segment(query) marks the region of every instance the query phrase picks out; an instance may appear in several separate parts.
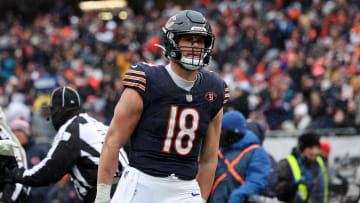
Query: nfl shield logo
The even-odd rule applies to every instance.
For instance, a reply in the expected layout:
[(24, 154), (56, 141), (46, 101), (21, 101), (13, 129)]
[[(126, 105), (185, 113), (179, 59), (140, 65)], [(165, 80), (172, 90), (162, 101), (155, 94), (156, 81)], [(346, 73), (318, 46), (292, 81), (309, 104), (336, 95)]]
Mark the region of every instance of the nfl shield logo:
[(190, 103), (191, 101), (192, 103), (193, 97), (192, 99), (192, 95), (188, 94), (186, 94), (186, 101)]

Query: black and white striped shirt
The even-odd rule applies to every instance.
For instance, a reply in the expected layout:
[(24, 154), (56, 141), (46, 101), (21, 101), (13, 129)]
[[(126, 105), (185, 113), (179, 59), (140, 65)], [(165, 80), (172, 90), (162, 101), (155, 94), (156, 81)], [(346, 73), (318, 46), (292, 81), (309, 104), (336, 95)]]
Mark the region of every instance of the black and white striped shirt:
[[(41, 186), (56, 182), (62, 178), (65, 174), (69, 173), (73, 182), (79, 197), (86, 202), (93, 202), (96, 195), (97, 173), (98, 169), (100, 154), (108, 128), (108, 127), (91, 117), (85, 113), (81, 113), (68, 120), (59, 130), (57, 133), (53, 143), (45, 159), (31, 169), (24, 171), (21, 182), (27, 185), (36, 186)], [(120, 174), (123, 167), (129, 163), (125, 152), (122, 148), (119, 153), (119, 165), (117, 173)]]

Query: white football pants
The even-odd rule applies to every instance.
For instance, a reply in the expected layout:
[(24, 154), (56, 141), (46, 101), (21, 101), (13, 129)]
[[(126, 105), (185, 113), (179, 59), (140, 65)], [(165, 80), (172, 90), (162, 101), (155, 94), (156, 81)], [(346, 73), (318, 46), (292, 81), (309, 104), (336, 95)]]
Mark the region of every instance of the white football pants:
[(124, 169), (122, 176), (114, 194), (111, 200), (111, 203), (201, 203), (206, 202), (201, 197), (200, 189), (196, 179), (188, 181), (180, 180), (176, 176), (172, 175), (168, 177), (156, 177), (148, 175), (140, 171), (135, 168), (129, 166)]

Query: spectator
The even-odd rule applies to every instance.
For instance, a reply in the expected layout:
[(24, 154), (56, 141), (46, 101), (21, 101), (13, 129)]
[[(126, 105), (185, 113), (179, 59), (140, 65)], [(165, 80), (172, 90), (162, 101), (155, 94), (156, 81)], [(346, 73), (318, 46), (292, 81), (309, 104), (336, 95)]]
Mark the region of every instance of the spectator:
[(72, 184), (70, 180), (70, 175), (66, 174), (53, 186), (51, 188), (48, 192), (46, 200), (46, 203), (81, 203), (81, 202), (77, 196), (76, 193), (75, 189)]
[[(278, 181), (279, 171), (277, 163), (274, 158), (270, 153), (266, 151), (270, 159), (271, 163), (271, 168), (269, 182), (263, 194), (264, 195), (272, 198), (276, 197), (276, 188)], [(246, 123), (246, 128), (251, 131), (257, 136), (260, 141), (260, 146), (262, 146), (264, 140), (266, 135), (266, 123), (263, 122), (258, 120), (247, 120)]]
[[(340, 174), (338, 170), (334, 169), (328, 169), (329, 173), (329, 193), (330, 193), (329, 197), (335, 196), (337, 195), (341, 196), (345, 196), (348, 190), (349, 186), (348, 180)], [(331, 146), (329, 141), (325, 140), (321, 140), (320, 143), (320, 155), (323, 159), (326, 165), (328, 166), (328, 162), (329, 156), (331, 152)]]
[(26, 121), (29, 122), (31, 117), (30, 118), (31, 112), (29, 108), (25, 103), (25, 95), (20, 93), (15, 93), (12, 98), (12, 100), (8, 107), (7, 116), (9, 124), (11, 124), (14, 120), (21, 119)]
[[(32, 136), (32, 131), (29, 123), (23, 120), (16, 120), (12, 122), (11, 127), (15, 135), (19, 140), (21, 144), (24, 148), (27, 156), (27, 163), (29, 168), (31, 168), (36, 165), (43, 159), (46, 157), (46, 149), (35, 142), (35, 141)], [(43, 202), (46, 198), (47, 192), (50, 188), (46, 186), (47, 187), (33, 187), (31, 191), (31, 198), (29, 202), (30, 203), (39, 203)]]
[(213, 185), (209, 202), (212, 203), (221, 203), (226, 202), (230, 203), (241, 202), (245, 202), (250, 195), (261, 194), (263, 193), (268, 183), (270, 176), (271, 163), (267, 154), (260, 145), (260, 142), (254, 133), (246, 129), (244, 116), (238, 111), (232, 111), (224, 114), (222, 122), (222, 134), (220, 140), (220, 149), (218, 153), (218, 164), (215, 175), (215, 180)]
[(315, 202), (322, 203), (320, 202), (328, 203), (328, 176), (325, 163), (321, 157), (319, 156), (320, 138), (316, 133), (305, 133), (299, 137), (297, 146), (293, 150), (292, 154), (283, 159), (279, 163), (279, 182), (276, 188), (279, 200), (291, 203), (306, 202)]
[(304, 130), (305, 129), (309, 126), (311, 122), (311, 118), (309, 115), (308, 109), (308, 105), (304, 103), (301, 103), (296, 106), (294, 110), (294, 122), (296, 129), (300, 130)]
[(35, 101), (33, 105), (32, 112), (31, 123), (33, 135), (35, 140), (39, 143), (47, 144), (52, 142), (53, 137), (56, 133), (56, 131), (53, 126), (49, 118), (50, 113), (49, 109), (45, 108), (46, 106), (50, 105), (51, 96), (49, 95), (40, 95)]
[(326, 164), (328, 164), (328, 159), (331, 151), (331, 147), (329, 141), (323, 140), (320, 143), (320, 155), (323, 159)]
[[(360, 24), (359, 3), (355, 1), (277, 1), (254, 1), (229, 1), (223, 2), (195, 1), (189, 6), (198, 10), (208, 17), (214, 29), (215, 38), (213, 55), (209, 68), (217, 66), (224, 75), (226, 80), (234, 80), (229, 86), (233, 94), (240, 93), (235, 87), (240, 87), (250, 95), (259, 94), (259, 90), (270, 89), (261, 93), (255, 104), (251, 109), (265, 112), (270, 129), (283, 129), (282, 123), (292, 118), (295, 106), (288, 108), (286, 103), (291, 99), (291, 95), (300, 93), (304, 95), (304, 102), (308, 104), (310, 117), (316, 127), (345, 127), (352, 126), (342, 121), (355, 116), (352, 108), (346, 108), (346, 104), (357, 102), (358, 88), (357, 82), (359, 75), (358, 71), (360, 51)], [(42, 84), (53, 87), (74, 84), (80, 91), (84, 101), (89, 94), (94, 94), (100, 100), (106, 100), (108, 94), (95, 94), (108, 91), (106, 83), (113, 83), (123, 76), (130, 64), (142, 60), (155, 64), (166, 64), (158, 47), (154, 47), (161, 35), (161, 26), (180, 6), (173, 3), (167, 3), (163, 10), (156, 9), (152, 1), (147, 1), (137, 9), (129, 5), (127, 19), (114, 19), (104, 22), (96, 15), (92, 13), (75, 14), (70, 6), (60, 2), (54, 10), (37, 15), (31, 19), (22, 17), (20, 12), (13, 14), (10, 9), (0, 20), (0, 78), (0, 103), (11, 112), (15, 112), (9, 104), (9, 99), (16, 93), (26, 93), (26, 98), (22, 103), (29, 106), (43, 91)], [(103, 105), (101, 111), (108, 123), (114, 105)], [(94, 92), (86, 83), (95, 77), (100, 84)], [(333, 115), (322, 116), (329, 105), (334, 105)], [(273, 79), (280, 75), (290, 77), (289, 81), (282, 80), (272, 83)], [(316, 90), (320, 99), (328, 103), (318, 101), (310, 94)], [(286, 87), (277, 93), (279, 84)], [(246, 101), (247, 95), (239, 99), (242, 103)], [(250, 81), (256, 74), (262, 76)], [(25, 111), (19, 114), (29, 121), (25, 116)], [(270, 91), (272, 86), (278, 86)]]

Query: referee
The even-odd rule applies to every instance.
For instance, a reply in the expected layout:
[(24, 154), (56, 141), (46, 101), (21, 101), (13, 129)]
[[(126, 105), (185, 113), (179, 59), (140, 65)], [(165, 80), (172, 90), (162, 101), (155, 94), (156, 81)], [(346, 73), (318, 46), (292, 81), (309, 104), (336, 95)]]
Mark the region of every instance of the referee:
[[(30, 169), (26, 170), (23, 168), (16, 168), (10, 171), (8, 175), (12, 177), (14, 182), (20, 183), (30, 186), (44, 186), (58, 181), (66, 174), (70, 175), (78, 195), (85, 203), (94, 201), (96, 193), (97, 174), (100, 154), (107, 131), (108, 127), (82, 111), (80, 99), (78, 92), (70, 87), (66, 86), (57, 88), (52, 92), (50, 109), (51, 115), (51, 120), (57, 132), (52, 145), (46, 157), (41, 162)], [(119, 153), (119, 166), (116, 174), (120, 176), (122, 170), (128, 163), (127, 155), (122, 148)]]

